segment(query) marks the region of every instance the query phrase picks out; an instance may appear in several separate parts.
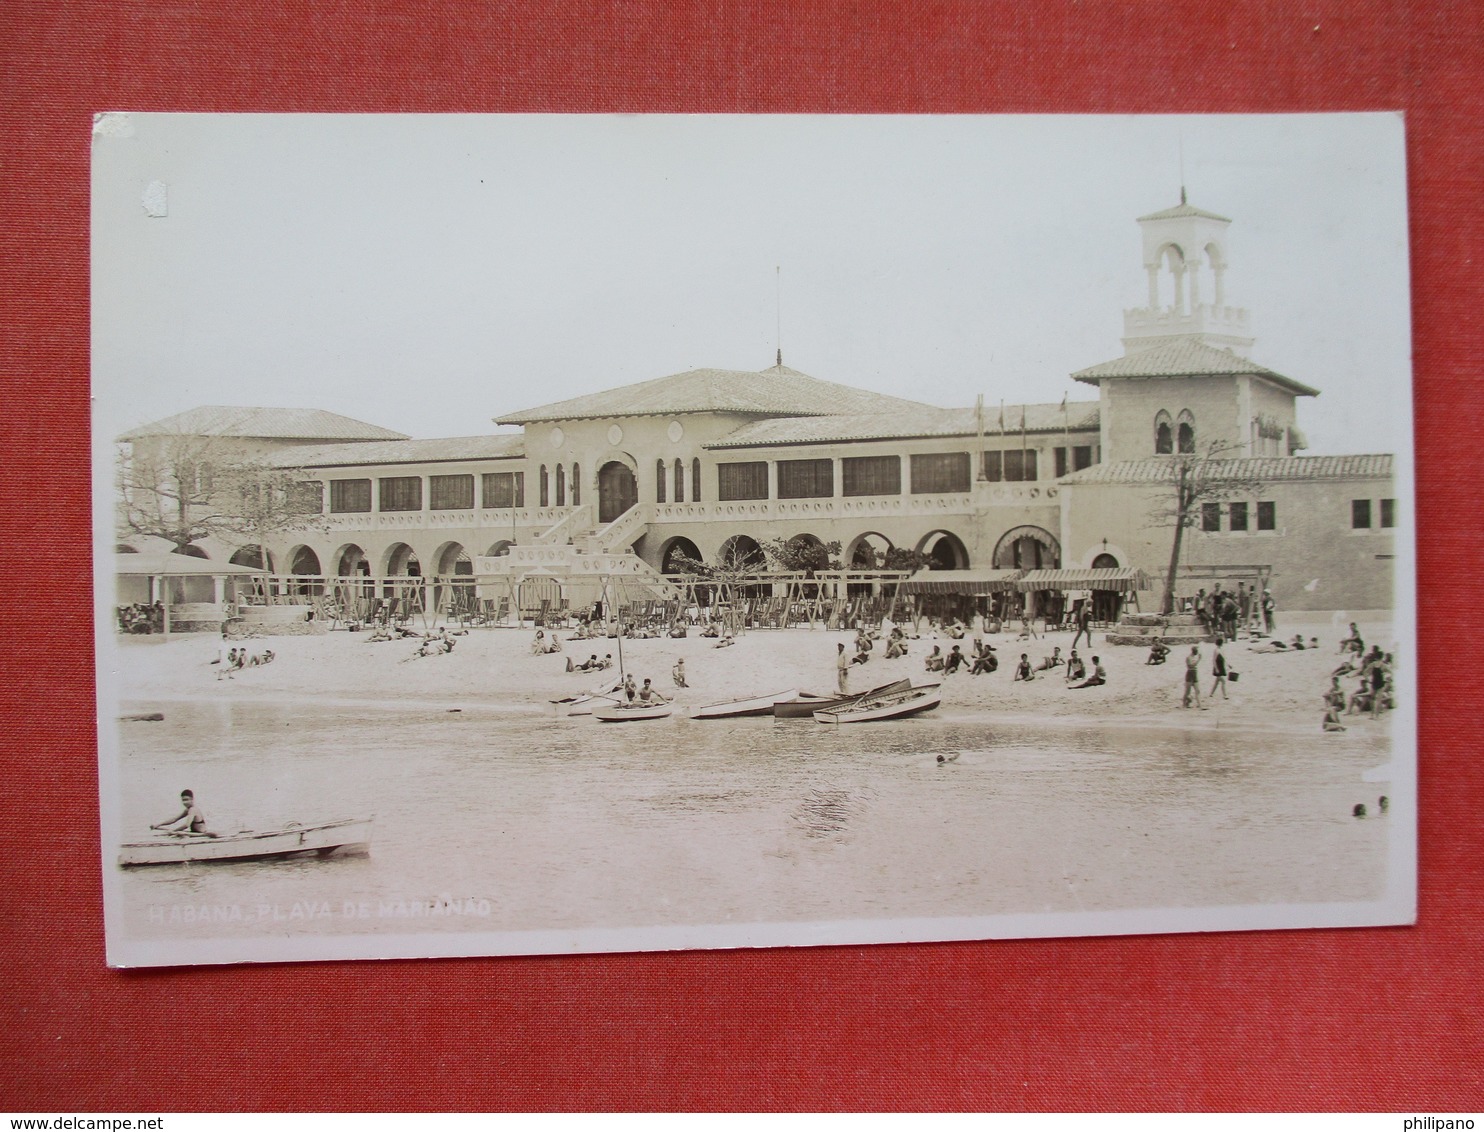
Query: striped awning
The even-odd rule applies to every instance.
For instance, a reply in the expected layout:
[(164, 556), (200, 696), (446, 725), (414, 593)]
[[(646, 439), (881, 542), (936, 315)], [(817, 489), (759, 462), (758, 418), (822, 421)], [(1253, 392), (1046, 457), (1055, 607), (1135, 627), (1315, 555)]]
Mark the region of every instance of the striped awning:
[(902, 594), (956, 594), (968, 596), (978, 596), (1013, 590), (1017, 580), (1026, 573), (1020, 569), (931, 571), (924, 576), (903, 582), (898, 591)]
[(1152, 586), (1148, 576), (1140, 570), (1131, 568), (1113, 568), (1109, 569), (1091, 569), (1039, 570), (1027, 572), (1014, 584), (1014, 588), (1022, 592), (1049, 590), (1093, 590), (1116, 591), (1149, 590)]

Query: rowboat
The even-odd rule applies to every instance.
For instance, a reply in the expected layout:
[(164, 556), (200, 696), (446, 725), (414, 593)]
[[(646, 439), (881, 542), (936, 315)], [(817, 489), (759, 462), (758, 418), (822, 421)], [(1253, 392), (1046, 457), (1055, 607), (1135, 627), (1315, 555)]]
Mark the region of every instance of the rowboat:
[(631, 703), (615, 703), (593, 707), (591, 713), (595, 719), (605, 722), (619, 722), (658, 719), (670, 716), (674, 707), (667, 703), (643, 703), (638, 701)]
[(775, 703), (773, 707), (774, 718), (812, 718), (817, 710), (835, 711), (863, 699), (908, 690), (913, 685), (908, 677), (865, 692), (843, 695), (831, 695), (802, 692), (796, 698)]
[(278, 829), (217, 835), (188, 833), (164, 834), (145, 841), (126, 843), (120, 846), (119, 865), (126, 866), (220, 862), (278, 858), (313, 854), (323, 857), (336, 853), (368, 852), (373, 818), (358, 819), (345, 819), (307, 825), (290, 823)]
[(695, 719), (711, 719), (773, 714), (775, 704), (781, 701), (787, 701), (798, 696), (798, 689), (790, 689), (785, 691), (704, 705), (691, 709), (690, 716)]
[(615, 696), (593, 693), (575, 697), (558, 705), (558, 713), (565, 711), (566, 715), (572, 716), (593, 714), (597, 708), (616, 705), (619, 701)]
[(905, 691), (865, 698), (838, 710), (830, 711), (822, 710), (814, 712), (814, 718), (821, 723), (853, 723), (904, 718), (938, 707), (942, 696), (938, 685), (910, 689)]

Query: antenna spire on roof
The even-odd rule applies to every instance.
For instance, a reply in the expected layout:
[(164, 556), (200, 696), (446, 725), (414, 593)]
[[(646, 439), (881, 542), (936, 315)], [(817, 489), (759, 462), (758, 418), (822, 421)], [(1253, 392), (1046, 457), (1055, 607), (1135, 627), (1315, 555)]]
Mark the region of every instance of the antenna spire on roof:
[(1182, 183), (1180, 193), (1180, 201), (1181, 205), (1185, 205), (1187, 202), (1187, 196), (1185, 187)]
[(781, 266), (775, 266), (776, 307), (777, 321), (776, 328), (777, 360), (776, 365), (782, 368), (781, 337)]

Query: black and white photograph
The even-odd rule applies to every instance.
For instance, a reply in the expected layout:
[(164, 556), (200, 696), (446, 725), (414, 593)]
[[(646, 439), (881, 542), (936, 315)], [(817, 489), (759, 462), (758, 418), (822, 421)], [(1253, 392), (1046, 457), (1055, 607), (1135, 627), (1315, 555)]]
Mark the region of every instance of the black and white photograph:
[(647, 951), (1406, 924), (1415, 919), (1417, 762), (1411, 363), (1404, 128), (1399, 114), (1167, 116), (232, 115), (120, 111), (95, 119), (92, 150), (92, 366), (100, 835), (108, 962), (118, 967), (339, 959)]

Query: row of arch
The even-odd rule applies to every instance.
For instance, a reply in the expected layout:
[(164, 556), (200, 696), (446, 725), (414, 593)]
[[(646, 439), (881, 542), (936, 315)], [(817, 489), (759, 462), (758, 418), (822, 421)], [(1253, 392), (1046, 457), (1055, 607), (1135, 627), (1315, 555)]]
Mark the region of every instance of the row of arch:
[[(656, 464), (656, 503), (667, 503), (667, 475), (670, 483), (670, 501), (676, 503), (686, 503), (686, 471), (684, 461), (677, 457), (668, 468), (665, 459), (657, 459)], [(691, 487), (690, 502), (701, 502), (701, 469), (699, 457), (691, 461), (690, 483)]]
[(1193, 414), (1187, 409), (1181, 409), (1177, 418), (1172, 418), (1168, 411), (1162, 409), (1156, 415), (1154, 421), (1154, 450), (1156, 454), (1195, 453), (1195, 428)]
[[(663, 458), (656, 461), (655, 479), (657, 503), (673, 502), (678, 503), (701, 501), (701, 463), (698, 457), (691, 460), (688, 475), (685, 461), (679, 458), (667, 463)], [(567, 506), (569, 489), (571, 506), (580, 506), (582, 501), (581, 464), (572, 463), (569, 474), (566, 465), (539, 465), (537, 481), (539, 506)], [(610, 495), (616, 499), (633, 492), (633, 469), (618, 461), (610, 461), (600, 469), (596, 482), (600, 492), (600, 498), (606, 502)]]
[[(990, 562), (995, 569), (1059, 569), (1062, 548), (1055, 536), (1041, 528), (1027, 525), (1008, 530), (997, 542)], [(929, 570), (965, 570), (972, 566), (964, 540), (949, 530), (939, 529), (925, 533), (911, 548), (927, 557)], [(866, 531), (845, 545), (841, 561), (848, 570), (881, 570), (889, 552), (898, 545), (879, 531)], [(757, 540), (747, 535), (735, 535), (723, 542), (712, 564), (731, 569), (766, 569), (766, 556)], [(684, 559), (705, 562), (699, 547), (687, 537), (675, 537), (665, 541), (660, 552), (660, 572), (670, 574), (683, 572)], [(788, 541), (823, 545), (823, 539), (804, 531)]]

